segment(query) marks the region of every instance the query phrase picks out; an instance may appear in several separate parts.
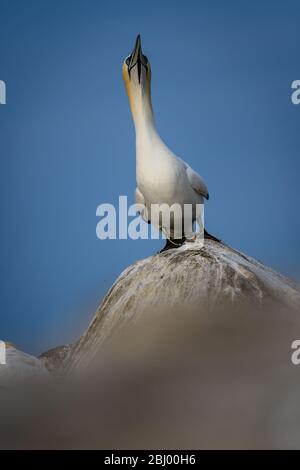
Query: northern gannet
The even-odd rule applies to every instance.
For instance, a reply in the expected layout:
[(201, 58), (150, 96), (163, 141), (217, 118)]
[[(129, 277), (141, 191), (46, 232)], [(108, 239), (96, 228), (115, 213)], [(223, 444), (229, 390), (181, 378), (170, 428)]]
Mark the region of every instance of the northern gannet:
[[(175, 202), (183, 208), (185, 204), (192, 204), (193, 219), (196, 220), (196, 204), (203, 204), (204, 198), (208, 199), (209, 195), (207, 187), (202, 177), (197, 173), (184, 161), (175, 155), (166, 145), (160, 137), (156, 129), (151, 100), (151, 69), (149, 60), (142, 52), (140, 35), (138, 34), (133, 52), (125, 59), (122, 69), (122, 73), (134, 123), (136, 135), (136, 168), (137, 186), (135, 194), (135, 202), (145, 206), (145, 210), (140, 213), (146, 222), (151, 223), (151, 204), (166, 204), (171, 207)], [(168, 236), (166, 245), (164, 249), (174, 248), (181, 245), (186, 240), (184, 232), (180, 239), (176, 239), (176, 235), (171, 231)], [(204, 230), (204, 237), (220, 241), (214, 237)]]

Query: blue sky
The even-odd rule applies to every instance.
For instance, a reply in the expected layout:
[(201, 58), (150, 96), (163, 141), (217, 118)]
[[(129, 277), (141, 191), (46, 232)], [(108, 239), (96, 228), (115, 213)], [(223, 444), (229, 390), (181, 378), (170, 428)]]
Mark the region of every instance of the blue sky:
[(130, 53), (137, 33), (142, 35), (143, 49), (151, 61), (153, 103), (158, 130), (170, 148), (203, 175), (209, 187), (210, 198), (205, 211), (206, 227), (226, 242), (293, 278), (300, 279), (299, 220), (299, 139), (300, 107), (291, 104), (291, 82), (300, 78), (299, 46), (300, 42), (300, 3), (295, 1), (163, 1), (26, 0), (0, 0), (0, 79), (7, 82), (7, 104), (0, 107), (0, 187), (1, 194), (0, 337), (15, 343), (24, 350), (35, 353), (76, 338), (88, 324), (99, 301), (122, 270), (136, 260), (150, 255), (160, 249), (162, 241), (101, 241), (96, 238), (96, 207), (103, 202), (117, 203), (119, 195), (127, 195), (132, 203), (135, 186), (135, 164), (134, 131), (121, 76), (123, 58)]

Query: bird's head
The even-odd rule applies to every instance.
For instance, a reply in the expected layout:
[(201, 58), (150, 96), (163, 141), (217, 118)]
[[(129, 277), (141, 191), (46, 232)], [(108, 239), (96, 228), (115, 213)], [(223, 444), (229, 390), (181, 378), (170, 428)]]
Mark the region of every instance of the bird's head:
[(139, 34), (136, 39), (135, 46), (131, 54), (124, 60), (122, 71), (123, 75), (123, 79), (125, 84), (126, 89), (130, 102), (134, 99), (134, 97), (141, 96), (139, 97), (145, 96), (150, 97), (150, 92), (151, 70), (149, 61), (147, 57), (142, 53), (141, 39)]

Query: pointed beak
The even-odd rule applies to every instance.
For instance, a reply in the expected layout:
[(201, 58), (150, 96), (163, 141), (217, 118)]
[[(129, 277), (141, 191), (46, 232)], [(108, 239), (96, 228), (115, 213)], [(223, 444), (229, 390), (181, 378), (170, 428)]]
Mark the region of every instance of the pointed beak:
[(133, 51), (130, 57), (130, 61), (128, 67), (129, 77), (131, 72), (131, 71), (137, 64), (138, 72), (138, 76), (139, 82), (140, 84), (141, 75), (141, 71), (142, 65), (144, 65), (143, 61), (143, 57), (141, 43), (141, 39), (139, 34), (136, 39), (135, 46)]
[(140, 59), (141, 61), (142, 56), (141, 39), (139, 34), (136, 39), (135, 46), (131, 55), (131, 61), (130, 59), (129, 69), (132, 69), (136, 64)]

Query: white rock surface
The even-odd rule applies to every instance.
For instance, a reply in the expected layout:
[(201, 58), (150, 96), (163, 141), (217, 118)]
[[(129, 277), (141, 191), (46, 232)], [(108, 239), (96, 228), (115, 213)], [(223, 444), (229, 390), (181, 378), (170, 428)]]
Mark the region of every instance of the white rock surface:
[(170, 250), (136, 262), (125, 270), (116, 281), (104, 299), (87, 330), (83, 335), (72, 353), (69, 365), (84, 365), (90, 358), (96, 354), (103, 341), (126, 323), (135, 321), (151, 309), (166, 307), (171, 308), (181, 305), (186, 305), (210, 309), (223, 302), (236, 302), (244, 299), (261, 304), (265, 301), (273, 301), (280, 305), (296, 310), (300, 310), (300, 290), (299, 285), (253, 259), (221, 243), (206, 240), (203, 249), (196, 243), (190, 243), (178, 249)]
[(25, 353), (17, 349), (9, 343), (6, 343), (6, 364), (0, 366), (0, 389), (10, 388), (21, 384), (28, 383), (32, 380), (47, 377), (48, 375), (48, 371), (40, 360), (35, 357)]

